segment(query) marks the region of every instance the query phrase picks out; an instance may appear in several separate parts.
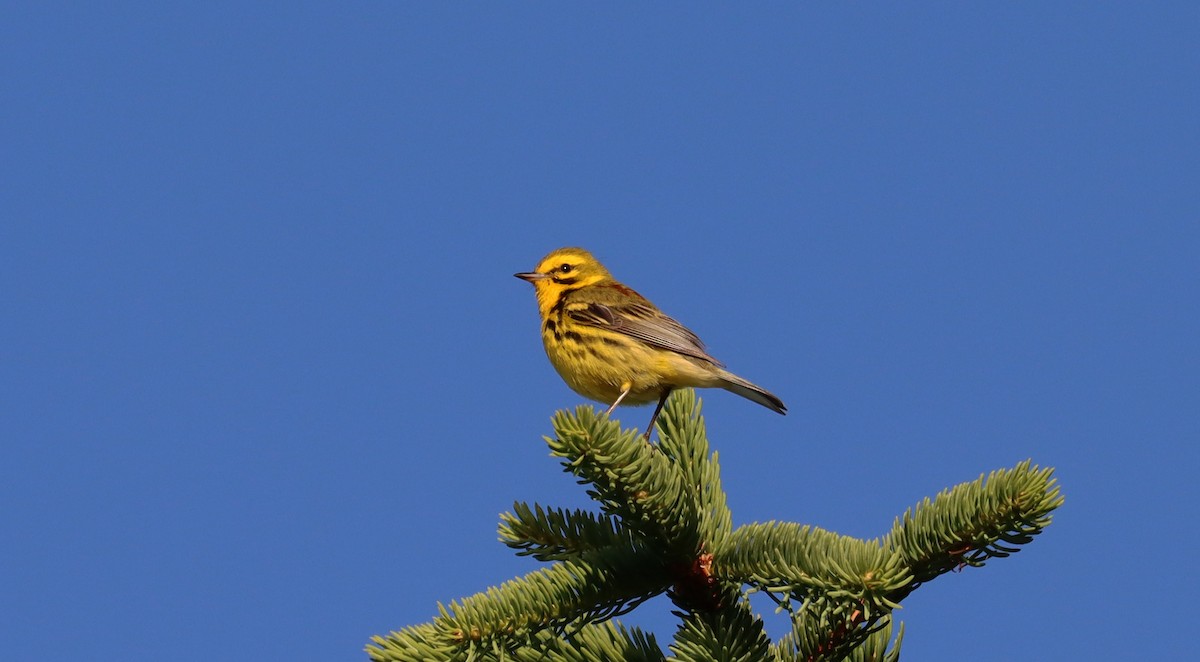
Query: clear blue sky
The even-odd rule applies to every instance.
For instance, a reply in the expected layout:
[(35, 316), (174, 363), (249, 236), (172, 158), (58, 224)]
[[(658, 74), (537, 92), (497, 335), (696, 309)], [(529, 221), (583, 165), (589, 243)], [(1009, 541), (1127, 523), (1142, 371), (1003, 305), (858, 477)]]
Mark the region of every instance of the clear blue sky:
[[(1025, 459), (1056, 467), (1068, 500), (1045, 535), (1014, 557), (936, 580), (903, 603), (909, 660), (1148, 659), (1195, 651), (1179, 628), (1195, 590), (1200, 351), (1200, 10), (1195, 3), (1045, 3), (736, 7), (686, 4), (174, 3), (8, 3), (0, 20), (0, 444), (0, 656), (7, 660), (361, 660), (369, 636), (430, 619), (438, 600), (449, 601), (536, 568), (496, 543), (497, 516), (516, 499), (576, 507), (587, 503), (541, 442), (553, 411), (582, 402), (555, 376), (540, 347), (532, 288), (511, 277), (560, 245), (588, 246), (616, 274), (700, 334), (731, 369), (781, 395), (791, 410), (785, 418), (722, 391), (702, 394), (736, 521), (795, 520), (858, 536), (879, 536), (905, 508), (942, 488)], [(661, 599), (630, 619), (670, 639), (672, 621)], [(649, 409), (625, 409), (621, 419), (642, 427)]]

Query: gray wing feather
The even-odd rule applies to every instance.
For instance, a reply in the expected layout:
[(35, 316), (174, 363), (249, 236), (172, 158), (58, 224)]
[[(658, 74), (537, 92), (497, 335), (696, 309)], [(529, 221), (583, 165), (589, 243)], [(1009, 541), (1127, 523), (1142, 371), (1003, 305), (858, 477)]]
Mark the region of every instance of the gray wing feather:
[(707, 353), (701, 340), (691, 331), (675, 320), (651, 308), (637, 304), (624, 305), (618, 308), (596, 303), (591, 303), (577, 307), (568, 307), (567, 314), (579, 322), (627, 335), (657, 347), (702, 360), (718, 366), (723, 365)]

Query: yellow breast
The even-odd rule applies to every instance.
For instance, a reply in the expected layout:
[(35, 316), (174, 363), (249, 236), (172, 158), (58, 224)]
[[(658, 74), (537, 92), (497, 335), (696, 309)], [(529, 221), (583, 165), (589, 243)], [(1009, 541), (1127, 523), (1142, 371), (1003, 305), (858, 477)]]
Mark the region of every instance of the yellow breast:
[(558, 373), (571, 389), (583, 396), (607, 405), (615, 401), (626, 387), (631, 389), (621, 404), (639, 405), (657, 402), (664, 388), (715, 386), (717, 381), (709, 367), (694, 359), (669, 351), (653, 347), (633, 338), (605, 330), (571, 324), (564, 329), (555, 324), (543, 328), (543, 342), (548, 358)]

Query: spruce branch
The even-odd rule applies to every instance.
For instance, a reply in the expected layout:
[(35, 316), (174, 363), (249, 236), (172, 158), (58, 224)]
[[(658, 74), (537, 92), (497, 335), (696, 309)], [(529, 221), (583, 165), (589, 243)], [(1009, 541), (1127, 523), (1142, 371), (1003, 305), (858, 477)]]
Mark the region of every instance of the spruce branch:
[(927, 498), (897, 518), (891, 531), (883, 541), (884, 546), (898, 555), (912, 571), (911, 583), (892, 597), (898, 600), (922, 584), (946, 572), (967, 566), (980, 567), (990, 558), (1002, 558), (1018, 551), (1018, 546), (1027, 544), (1051, 522), (1051, 512), (1063, 504), (1064, 498), (1050, 468), (1040, 468), (1027, 459), (1011, 469), (1001, 469), (972, 481), (941, 491), (932, 501)]
[(579, 406), (573, 416), (558, 411), (553, 420), (556, 436), (546, 438), (553, 455), (564, 458), (564, 470), (575, 475), (580, 483), (590, 485), (588, 492), (605, 513), (618, 518), (645, 539), (658, 541), (669, 557), (690, 558), (700, 551), (701, 544), (696, 503), (691, 494), (685, 476), (677, 464), (643, 440), (636, 430), (621, 431), (617, 423), (599, 414), (591, 406)]
[(366, 650), (374, 661), (417, 662), (455, 662), (471, 660), (477, 662), (664, 662), (665, 657), (654, 636), (637, 628), (628, 628), (613, 621), (583, 625), (568, 638), (550, 630), (543, 630), (532, 634), (518, 645), (487, 646), (483, 645), (442, 647), (413, 645), (406, 639), (413, 628), (391, 633), (388, 637), (373, 637), (373, 645)]
[(501, 542), (516, 550), (518, 555), (531, 556), (540, 561), (554, 561), (575, 559), (585, 552), (610, 547), (631, 548), (637, 544), (634, 534), (617, 519), (607, 514), (597, 514), (579, 510), (546, 509), (536, 503), (533, 508), (522, 502), (514, 502), (514, 513), (502, 513), (499, 534)]
[(843, 658), (846, 662), (898, 662), (904, 637), (904, 627), (903, 623), (894, 629), (890, 617), (884, 625), (870, 634), (862, 644), (852, 650), (849, 655)]
[[(904, 624), (901, 623), (899, 627), (892, 628), (892, 620), (888, 619), (887, 624), (870, 634), (863, 644), (852, 650), (848, 656), (841, 659), (847, 662), (900, 662), (900, 647), (904, 642)], [(894, 630), (895, 638), (891, 637)]]
[[(794, 629), (772, 647), (777, 660), (791, 662), (811, 662), (841, 660), (848, 662), (898, 662), (904, 633), (904, 625), (894, 628), (890, 617), (883, 618), (878, 624), (867, 627), (857, 626), (849, 627), (856, 619), (826, 617), (804, 618), (794, 622)], [(847, 615), (854, 616), (852, 611)]]
[(694, 611), (685, 615), (670, 648), (674, 654), (673, 661), (684, 662), (756, 662), (774, 659), (771, 643), (765, 631), (763, 621), (752, 613), (748, 601), (741, 597), (736, 587), (726, 586), (724, 600), (725, 606), (713, 611)]
[(877, 542), (842, 536), (816, 527), (785, 522), (768, 522), (744, 525), (735, 530), (714, 553), (714, 574), (719, 578), (742, 583), (771, 593), (788, 593), (802, 601), (818, 595), (854, 601), (868, 617), (887, 612), (896, 606), (887, 595), (909, 583), (910, 575), (900, 558), (884, 548)]
[(666, 590), (664, 567), (653, 558), (618, 548), (592, 551), (579, 560), (559, 563), (445, 606), (439, 605), (440, 614), (433, 624), (459, 643), (525, 635), (532, 631), (605, 620)]
[(634, 628), (628, 628), (612, 621), (585, 626), (569, 639), (552, 637), (548, 632), (539, 635), (539, 645), (518, 650), (520, 654), (516, 659), (520, 662), (551, 662), (557, 660), (564, 662), (610, 662), (618, 660), (630, 662), (663, 662), (665, 658), (653, 635)]
[(528, 645), (504, 651), (500, 655), (490, 654), (476, 659), (503, 662), (664, 662), (665, 658), (653, 635), (634, 628), (628, 628), (612, 621), (602, 623), (585, 625), (568, 637), (556, 636), (554, 632), (544, 631), (534, 636)]
[(793, 630), (780, 641), (777, 649), (782, 658), (807, 662), (844, 660), (849, 655), (865, 646), (871, 646), (867, 652), (874, 650), (885, 653), (890, 639), (891, 614), (887, 612), (879, 612), (872, 616), (861, 609), (858, 601), (832, 598), (827, 595), (819, 595), (804, 602), (798, 610), (791, 612)]
[(702, 406), (693, 389), (683, 389), (672, 393), (658, 421), (659, 437), (659, 449), (679, 467), (694, 495), (699, 520), (699, 531), (703, 548), (712, 549), (727, 537), (732, 530), (732, 513), (728, 507), (726, 494), (722, 487), (716, 452), (710, 454), (704, 421), (701, 415)]
[(454, 660), (461, 650), (460, 644), (431, 623), (406, 627), (385, 636), (376, 635), (371, 638), (372, 644), (367, 646), (366, 650), (372, 660), (381, 661), (412, 662), (421, 660), (440, 661)]

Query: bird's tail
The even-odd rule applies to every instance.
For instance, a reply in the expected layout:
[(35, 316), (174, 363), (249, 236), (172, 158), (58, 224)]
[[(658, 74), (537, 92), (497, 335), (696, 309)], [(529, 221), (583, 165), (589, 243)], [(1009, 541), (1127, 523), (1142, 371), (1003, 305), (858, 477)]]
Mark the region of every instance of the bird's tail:
[(775, 395), (760, 387), (727, 371), (723, 371), (722, 378), (722, 388), (743, 397), (753, 401), (780, 414), (786, 414), (787, 409), (783, 402)]

